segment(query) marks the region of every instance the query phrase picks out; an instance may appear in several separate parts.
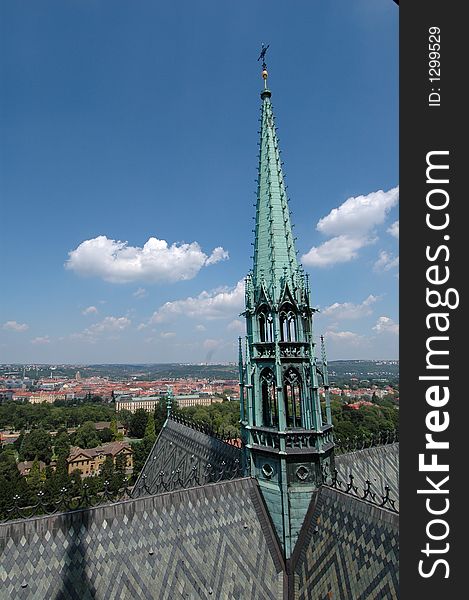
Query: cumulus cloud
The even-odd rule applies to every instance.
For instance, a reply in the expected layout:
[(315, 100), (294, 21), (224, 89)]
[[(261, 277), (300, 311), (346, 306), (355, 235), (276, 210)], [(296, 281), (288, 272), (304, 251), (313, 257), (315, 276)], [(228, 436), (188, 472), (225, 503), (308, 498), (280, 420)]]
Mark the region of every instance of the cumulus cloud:
[(2, 327), (5, 330), (13, 331), (18, 332), (23, 332), (29, 329), (29, 325), (25, 323), (17, 323), (19, 322), (12, 320), (14, 321), (8, 321), (3, 324)]
[(45, 336), (41, 336), (34, 338), (31, 340), (31, 344), (38, 345), (42, 345), (49, 344), (51, 341), (50, 337), (47, 335)]
[(393, 268), (399, 267), (399, 256), (395, 257), (391, 254), (383, 250), (379, 252), (379, 257), (373, 265), (373, 269), (378, 272), (388, 271)]
[(98, 309), (94, 306), (89, 306), (82, 311), (82, 314), (86, 316), (89, 315), (96, 314), (98, 313)]
[(209, 320), (223, 318), (232, 318), (238, 314), (243, 309), (244, 303), (244, 281), (240, 280), (234, 288), (219, 288), (210, 292), (204, 291), (200, 293), (197, 297), (189, 297), (185, 299), (167, 302), (154, 312), (150, 320), (152, 324), (169, 321), (181, 315), (184, 315), (190, 318), (200, 318)]
[(358, 250), (374, 242), (375, 238), (356, 238), (346, 235), (341, 235), (328, 240), (318, 247), (312, 247), (309, 252), (303, 255), (301, 259), (304, 265), (315, 267), (325, 267), (340, 263), (348, 262), (358, 257)]
[(357, 319), (372, 314), (372, 306), (379, 298), (379, 296), (375, 296), (370, 294), (364, 301), (359, 304), (355, 304), (350, 302), (340, 303), (334, 303), (321, 311), (321, 315), (339, 320), (346, 319)]
[(211, 257), (208, 257), (205, 263), (207, 265), (215, 264), (218, 262), (226, 260), (230, 257), (229, 256), (228, 252), (221, 247), (216, 247), (212, 252), (210, 256)]
[(135, 298), (139, 299), (143, 298), (147, 296), (147, 292), (146, 292), (145, 288), (140, 287), (132, 294)]
[(388, 191), (379, 190), (364, 196), (350, 197), (337, 208), (333, 209), (329, 214), (319, 220), (316, 227), (317, 231), (332, 238), (319, 246), (311, 248), (307, 253), (302, 256), (302, 261), (306, 266), (324, 267), (346, 262), (357, 258), (359, 250), (375, 241), (374, 228), (383, 223), (390, 210), (397, 204), (399, 197), (399, 188), (395, 187)]
[(131, 324), (131, 320), (126, 317), (120, 317), (108, 316), (101, 321), (89, 327), (87, 330), (93, 333), (117, 332), (127, 328)]
[(398, 220), (393, 223), (390, 226), (387, 230), (387, 232), (397, 239), (399, 238), (399, 220)]
[(365, 196), (350, 197), (339, 207), (334, 209), (325, 217), (319, 220), (316, 229), (320, 232), (329, 236), (352, 235), (363, 235), (378, 225), (383, 223), (390, 210), (398, 203), (399, 195), (399, 188), (396, 187), (386, 192), (380, 190), (369, 194)]
[(395, 335), (399, 335), (399, 324), (395, 323), (392, 319), (386, 316), (380, 316), (372, 330), (376, 331), (378, 334), (389, 333)]
[(210, 256), (204, 253), (197, 242), (168, 245), (167, 241), (152, 237), (141, 247), (129, 246), (127, 242), (117, 241), (102, 235), (83, 242), (75, 249), (69, 252), (69, 257), (64, 267), (84, 276), (96, 276), (112, 283), (126, 283), (138, 281), (161, 282), (173, 282), (191, 279), (195, 277), (202, 267), (214, 264), (229, 257), (228, 253), (221, 247), (215, 248)]
[(365, 338), (361, 335), (350, 331), (334, 331), (329, 330), (325, 334), (326, 339), (335, 342), (339, 342), (354, 346), (361, 345)]
[(199, 332), (203, 332), (206, 331), (206, 327), (202, 324), (198, 324), (197, 326), (196, 324), (195, 330)]
[(94, 343), (101, 336), (107, 334), (112, 336), (119, 333), (131, 325), (131, 320), (126, 317), (120, 317), (108, 316), (101, 321), (92, 325), (81, 332), (77, 333), (71, 335), (72, 339), (82, 340)]

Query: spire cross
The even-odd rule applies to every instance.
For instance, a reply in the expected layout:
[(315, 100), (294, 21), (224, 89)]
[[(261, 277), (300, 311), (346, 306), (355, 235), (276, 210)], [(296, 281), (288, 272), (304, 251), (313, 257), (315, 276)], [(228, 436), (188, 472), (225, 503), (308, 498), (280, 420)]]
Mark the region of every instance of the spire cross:
[(262, 59), (262, 75), (264, 82), (264, 89), (267, 90), (267, 79), (268, 75), (266, 62), (265, 57), (266, 52), (269, 47), (269, 45), (265, 46), (262, 43), (260, 54), (258, 58), (258, 61)]
[(257, 60), (259, 60), (258, 61), (262, 59), (263, 63), (262, 64), (263, 70), (267, 70), (267, 66), (265, 60), (265, 56), (266, 52), (270, 45), (264, 46), (263, 42), (261, 46), (261, 51), (259, 56)]

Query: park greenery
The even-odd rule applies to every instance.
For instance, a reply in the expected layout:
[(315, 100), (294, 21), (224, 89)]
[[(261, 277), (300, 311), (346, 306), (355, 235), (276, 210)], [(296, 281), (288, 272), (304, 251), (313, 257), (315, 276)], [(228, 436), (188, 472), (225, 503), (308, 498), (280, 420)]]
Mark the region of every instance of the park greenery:
[[(86, 403), (74, 407), (45, 404), (32, 405), (7, 402), (0, 406), (0, 428), (21, 431), (14, 444), (6, 444), (0, 451), (0, 517), (4, 517), (15, 495), (21, 496), (24, 505), (34, 504), (34, 497), (40, 489), (44, 492), (46, 500), (54, 502), (65, 487), (70, 494), (78, 495), (82, 492), (83, 481), (78, 471), (69, 474), (67, 460), (72, 446), (91, 448), (124, 438), (118, 431), (116, 413), (113, 405)], [(357, 405), (352, 403), (342, 396), (331, 396), (331, 410), (336, 440), (345, 440), (356, 436), (366, 438), (381, 431), (398, 430), (398, 408), (395, 396), (390, 395), (383, 398), (372, 397), (371, 403)], [(129, 483), (134, 483), (167, 417), (166, 399), (161, 399), (153, 415), (140, 408), (134, 414), (124, 410), (118, 415), (119, 421), (125, 428), (133, 451), (134, 471)], [(178, 412), (193, 420), (205, 423), (225, 436), (233, 438), (239, 437), (239, 401), (224, 401), (210, 405), (186, 408)], [(116, 459), (116, 465), (109, 457), (103, 466), (101, 475), (86, 479), (92, 493), (102, 493), (105, 480), (115, 490), (125, 483), (125, 466)], [(30, 473), (26, 477), (21, 476), (17, 466), (18, 461), (32, 461)], [(95, 424), (100, 421), (110, 422), (109, 427), (97, 430)], [(325, 414), (324, 401), (321, 406)]]
[(66, 406), (57, 405), (62, 401), (51, 404), (46, 403), (34, 404), (14, 402), (10, 401), (0, 405), (0, 429), (11, 429), (16, 431), (27, 430), (40, 427), (48, 431), (57, 431), (60, 427), (71, 428), (77, 427), (85, 422), (111, 421), (115, 414), (115, 408), (113, 404), (107, 404), (91, 402)]

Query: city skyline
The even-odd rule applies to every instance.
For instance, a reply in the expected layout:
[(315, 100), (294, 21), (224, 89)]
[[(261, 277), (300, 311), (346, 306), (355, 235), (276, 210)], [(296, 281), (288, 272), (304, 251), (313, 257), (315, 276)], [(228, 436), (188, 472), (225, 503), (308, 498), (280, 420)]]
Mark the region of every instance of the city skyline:
[[(0, 247), (9, 282), (0, 317), (0, 362), (77, 363), (235, 362), (237, 337), (243, 334), (244, 278), (252, 267), (257, 135), (262, 80), (256, 60), (261, 42), (269, 43), (269, 84), (276, 116), (300, 258), (310, 278), (313, 304), (322, 310), (315, 319), (315, 335), (325, 334), (330, 359), (397, 359), (398, 294), (397, 16), (392, 3), (363, 0), (355, 4), (340, 1), (333, 7), (301, 2), (299, 12), (287, 11), (275, 1), (266, 13), (262, 3), (221, 9), (214, 3), (196, 8), (187, 2), (181, 18), (175, 8), (143, 5), (133, 11), (122, 3), (70, 8), (50, 1), (43, 10), (33, 6), (27, 16), (15, 7), (1, 7), (14, 25), (4, 36), (7, 55), (0, 62), (5, 89), (0, 124), (3, 139), (1, 191), (5, 224)], [(265, 40), (259, 40), (259, 22), (265, 22)], [(315, 41), (306, 34), (315, 26)]]

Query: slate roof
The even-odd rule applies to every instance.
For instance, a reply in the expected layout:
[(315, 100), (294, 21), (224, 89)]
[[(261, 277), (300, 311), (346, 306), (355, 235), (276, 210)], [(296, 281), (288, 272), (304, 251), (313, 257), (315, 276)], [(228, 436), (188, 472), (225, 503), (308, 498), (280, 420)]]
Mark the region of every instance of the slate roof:
[(349, 600), (397, 600), (399, 596), (398, 587), (398, 551), (399, 547), (398, 526), (398, 515), (326, 486), (322, 486), (316, 496), (312, 501), (304, 522), (292, 559), (292, 569), (295, 578), (291, 583), (290, 598), (297, 600), (327, 600), (331, 598)]
[[(334, 598), (345, 600), (398, 600), (398, 515), (340, 490), (324, 485), (313, 495), (288, 568), (257, 481), (249, 477), (208, 483), (204, 473), (238, 478), (240, 449), (170, 418), (154, 445), (134, 490), (132, 499), (83, 510), (10, 522), (0, 526), (0, 600), (30, 600), (49, 597), (58, 600), (212, 599), (223, 600), (327, 600)], [(361, 487), (368, 478), (378, 492), (387, 484), (398, 493), (398, 443), (336, 456), (336, 467), (343, 481), (351, 471), (354, 475), (354, 484)], [(166, 484), (174, 490), (162, 494), (161, 471), (173, 474), (179, 470), (179, 474)]]
[(90, 509), (8, 523), (0, 526), (0, 600), (36, 600), (48, 598), (59, 600), (176, 600), (183, 599), (238, 600), (242, 599), (273, 600), (283, 597), (284, 575), (281, 555), (264, 509), (257, 483), (254, 479), (247, 478), (224, 482), (106, 505)]
[(136, 497), (157, 493), (163, 491), (185, 488), (189, 486), (202, 485), (211, 481), (217, 481), (241, 476), (241, 449), (235, 446), (169, 418), (161, 431), (149, 455), (134, 487), (132, 495)]
[(386, 445), (373, 447), (341, 455), (335, 456), (335, 465), (338, 472), (339, 479), (345, 482), (349, 482), (349, 475), (352, 474), (354, 478), (354, 485), (361, 489), (365, 488), (366, 480), (371, 481), (371, 490), (379, 496), (385, 495), (385, 485), (390, 488), (389, 496), (395, 501), (395, 508), (399, 510), (399, 443), (394, 443)]

